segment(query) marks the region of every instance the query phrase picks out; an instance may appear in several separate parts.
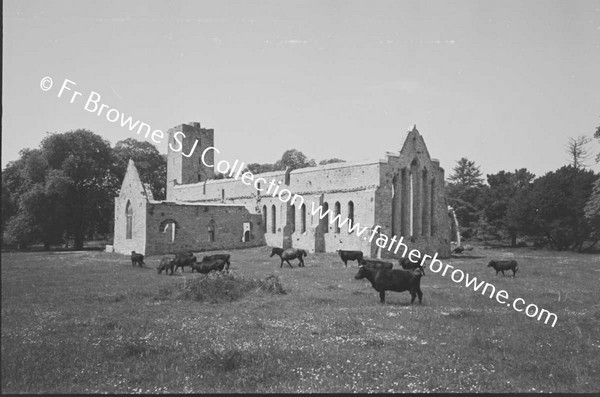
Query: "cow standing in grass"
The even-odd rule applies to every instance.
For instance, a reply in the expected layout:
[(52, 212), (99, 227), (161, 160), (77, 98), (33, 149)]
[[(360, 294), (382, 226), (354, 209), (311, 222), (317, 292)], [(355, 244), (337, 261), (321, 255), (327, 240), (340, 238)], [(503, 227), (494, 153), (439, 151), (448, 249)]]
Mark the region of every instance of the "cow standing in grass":
[(211, 261), (218, 260), (223, 260), (226, 266), (225, 269), (228, 273), (229, 272), (229, 268), (231, 264), (230, 261), (230, 254), (215, 254), (208, 256), (204, 256), (201, 263), (207, 263)]
[(361, 265), (374, 270), (386, 269), (391, 270), (393, 267), (393, 263), (388, 262), (380, 260), (367, 258), (363, 258), (358, 261), (359, 262), (359, 266), (362, 266)]
[(402, 268), (406, 270), (412, 270), (419, 267), (420, 266), (420, 262), (416, 261), (416, 262), (411, 260), (411, 259), (403, 257), (399, 259), (399, 263)]
[(306, 250), (292, 248), (284, 250), (282, 248), (274, 247), (272, 250), (270, 257), (276, 255), (280, 256), (281, 260), (280, 269), (283, 265), (283, 261), (287, 262), (291, 269), (293, 268), (289, 260), (299, 259), (298, 267), (305, 267), (303, 257), (307, 256)]
[(175, 263), (174, 262), (174, 258), (166, 256), (161, 259), (159, 266), (157, 267), (158, 274), (161, 274), (163, 270), (164, 270), (166, 274), (169, 273), (169, 269), (170, 271), (170, 275), (173, 275)]
[(207, 274), (213, 271), (219, 271), (221, 272), (226, 270), (228, 274), (228, 265), (226, 269), (225, 267), (228, 262), (222, 258), (215, 258), (213, 259), (204, 260), (199, 263), (194, 263), (192, 267), (192, 272), (197, 271), (198, 273)]
[(419, 299), (419, 303), (422, 303), (422, 292), (420, 288), (420, 282), (424, 272), (422, 266), (412, 270), (405, 270), (393, 269), (395, 270), (383, 269), (377, 270), (361, 265), (354, 279), (358, 279), (367, 278), (371, 283), (373, 288), (378, 291), (380, 295), (381, 303), (385, 303), (385, 291), (393, 291), (398, 292), (409, 291), (411, 295), (411, 305), (418, 294)]
[(347, 268), (347, 262), (349, 261), (356, 260), (360, 265), (360, 262), (363, 258), (363, 252), (361, 251), (338, 250), (337, 250), (337, 252)]
[(144, 264), (145, 266), (144, 259), (144, 255), (142, 254), (136, 253), (135, 251), (131, 251), (131, 258), (132, 266), (135, 266), (137, 263), (139, 267), (143, 267)]
[(191, 252), (182, 252), (184, 253), (180, 253), (176, 254), (176, 256), (174, 260), (174, 264), (175, 266), (174, 271), (176, 271), (180, 267), (182, 272), (184, 272), (184, 267), (186, 266), (193, 267), (197, 260), (196, 256)]
[(497, 261), (493, 260), (491, 261), (490, 261), (487, 267), (493, 267), (496, 271), (496, 277), (500, 271), (501, 273), (502, 271), (502, 275), (505, 276), (504, 271), (507, 270), (512, 270), (513, 274), (512, 276), (513, 278), (518, 270), (518, 266), (516, 261), (515, 260), (505, 261)]

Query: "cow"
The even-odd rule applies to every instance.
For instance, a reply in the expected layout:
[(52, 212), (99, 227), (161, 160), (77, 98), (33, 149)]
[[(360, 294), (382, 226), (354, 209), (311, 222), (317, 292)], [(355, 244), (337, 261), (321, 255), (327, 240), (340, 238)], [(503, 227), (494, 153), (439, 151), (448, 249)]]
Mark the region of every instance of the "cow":
[[(195, 269), (198, 273), (207, 274), (212, 271), (223, 271), (228, 261), (222, 258), (216, 258), (212, 259), (204, 260), (199, 263), (194, 263), (192, 266), (192, 273)], [(228, 265), (227, 267), (227, 273), (228, 271)]]
[(361, 251), (338, 250), (337, 250), (336, 252), (338, 253), (341, 259), (344, 263), (347, 268), (347, 263), (348, 261), (357, 260), (360, 264), (360, 262), (363, 258), (363, 252)]
[(181, 267), (181, 271), (184, 272), (184, 267), (187, 266), (192, 267), (197, 261), (197, 259), (195, 255), (191, 252), (184, 252), (176, 254), (174, 261), (174, 271), (177, 271), (178, 268)]
[(131, 258), (132, 266), (135, 266), (137, 263), (139, 267), (143, 267), (144, 264), (145, 266), (144, 259), (144, 255), (142, 254), (136, 253), (135, 251), (131, 251)]
[(161, 259), (159, 266), (157, 268), (158, 274), (161, 274), (164, 269), (166, 275), (167, 274), (168, 274), (170, 269), (170, 275), (173, 275), (175, 265), (174, 258), (166, 256)]
[(465, 248), (461, 246), (459, 246), (455, 247), (452, 251), (452, 253), (462, 254), (465, 249)]
[(400, 259), (399, 257), (399, 264), (403, 269), (408, 270), (412, 270), (420, 266), (420, 264), (417, 260), (416, 262), (408, 258), (401, 257)]
[(493, 267), (496, 271), (496, 277), (500, 271), (501, 273), (502, 271), (502, 275), (505, 276), (504, 271), (507, 270), (512, 270), (513, 274), (512, 277), (514, 277), (516, 273), (519, 269), (518, 268), (517, 262), (515, 260), (505, 261), (497, 261), (494, 260), (490, 261), (487, 267)]
[(204, 256), (202, 260), (202, 263), (211, 261), (217, 259), (221, 259), (225, 261), (226, 265), (226, 271), (229, 272), (230, 262), (230, 254), (215, 254), (208, 256)]
[(306, 250), (300, 249), (291, 248), (284, 250), (282, 248), (274, 247), (272, 250), (270, 257), (276, 255), (280, 256), (281, 260), (280, 269), (283, 265), (283, 261), (287, 262), (291, 269), (293, 268), (289, 260), (299, 259), (298, 267), (305, 267), (303, 257), (307, 256)]
[(393, 267), (393, 263), (388, 262), (380, 260), (367, 258), (365, 258), (358, 260), (359, 266), (361, 265), (375, 270), (386, 269), (392, 269)]
[(423, 274), (423, 268), (419, 267), (413, 270), (387, 269), (381, 269), (377, 270), (361, 265), (358, 272), (355, 276), (355, 279), (367, 278), (371, 283), (373, 288), (379, 292), (381, 303), (385, 304), (385, 291), (393, 291), (398, 292), (409, 291), (412, 297), (411, 304), (413, 303), (418, 293), (419, 303), (422, 303), (422, 292), (420, 288), (420, 281)]

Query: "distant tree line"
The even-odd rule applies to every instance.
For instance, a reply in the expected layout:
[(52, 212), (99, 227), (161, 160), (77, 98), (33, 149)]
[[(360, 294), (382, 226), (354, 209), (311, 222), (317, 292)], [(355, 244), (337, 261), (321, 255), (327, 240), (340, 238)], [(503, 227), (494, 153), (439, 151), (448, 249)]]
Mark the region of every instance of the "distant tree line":
[[(587, 144), (592, 140), (585, 137), (570, 138), (567, 148), (569, 164), (537, 178), (525, 168), (518, 169), (513, 172), (501, 171), (495, 174), (486, 174), (487, 184), (485, 183), (480, 168), (466, 158), (460, 158), (448, 179), (446, 192), (449, 205), (453, 207), (460, 225), (462, 236), (466, 238), (478, 238), (484, 241), (488, 239), (508, 239), (512, 247), (517, 246), (517, 238), (532, 238), (536, 244), (543, 245), (559, 250), (570, 250), (583, 251), (591, 249), (600, 239), (600, 175), (586, 168), (585, 161), (588, 157)], [(600, 126), (593, 136), (600, 141)], [(600, 163), (600, 153), (594, 160)]]
[[(287, 169), (292, 170), (309, 167), (317, 166), (316, 160), (312, 159), (309, 160), (307, 156), (300, 151), (295, 149), (289, 149), (284, 152), (281, 159), (273, 163), (254, 163), (248, 164), (244, 170), (256, 174), (268, 172), (283, 171)], [(345, 160), (335, 158), (322, 160), (317, 165), (324, 165), (334, 163), (345, 162)], [(217, 173), (216, 179), (231, 178), (227, 175)]]
[[(114, 198), (118, 195), (130, 158), (134, 161), (142, 182), (150, 187), (155, 200), (166, 199), (166, 182), (167, 160), (151, 143), (130, 138), (118, 142), (111, 148), (110, 143), (89, 130), (79, 129), (63, 133), (53, 133), (44, 138), (37, 149), (25, 149), (21, 151), (19, 159), (11, 162), (2, 171), (2, 208), (1, 227), (2, 243), (24, 248), (35, 243), (42, 243), (46, 249), (73, 240), (73, 248), (82, 249), (85, 240), (112, 234), (114, 218)], [(310, 160), (300, 151), (292, 149), (285, 152), (280, 160), (273, 164), (250, 164), (247, 169), (255, 173), (316, 166), (315, 160)], [(320, 164), (343, 161), (338, 159), (323, 160)], [(218, 180), (224, 175), (216, 175)]]

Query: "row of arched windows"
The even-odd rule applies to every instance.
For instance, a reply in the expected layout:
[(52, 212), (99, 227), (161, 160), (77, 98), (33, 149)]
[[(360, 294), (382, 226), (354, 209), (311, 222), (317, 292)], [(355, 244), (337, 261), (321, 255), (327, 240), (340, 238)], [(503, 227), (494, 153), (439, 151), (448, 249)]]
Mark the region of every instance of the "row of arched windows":
[[(321, 219), (319, 221), (324, 233), (328, 233), (329, 229), (328, 223), (335, 220), (334, 229), (334, 233), (340, 233), (340, 229), (339, 222), (344, 222), (344, 218), (341, 212), (341, 206), (340, 202), (335, 202), (334, 207), (334, 213), (329, 213), (328, 216)], [(273, 204), (270, 209), (270, 216), (268, 216), (269, 210), (265, 204), (262, 208), (262, 221), (264, 233), (277, 233), (277, 213), (276, 206)], [(299, 209), (300, 213), (300, 233), (305, 233), (307, 229), (307, 212), (306, 205), (302, 204)], [(288, 215), (288, 221), (292, 228), (291, 233), (296, 232), (296, 205), (290, 205)], [(350, 228), (354, 222), (355, 211), (353, 202), (349, 201), (347, 205), (347, 211), (346, 215), (348, 220), (345, 224)], [(322, 206), (322, 213), (328, 212), (330, 206), (326, 201)]]

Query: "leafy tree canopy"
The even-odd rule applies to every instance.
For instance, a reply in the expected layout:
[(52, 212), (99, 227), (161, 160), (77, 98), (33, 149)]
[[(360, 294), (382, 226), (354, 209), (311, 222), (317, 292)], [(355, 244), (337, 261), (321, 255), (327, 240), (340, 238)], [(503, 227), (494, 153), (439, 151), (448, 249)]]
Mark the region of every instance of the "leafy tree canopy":
[(117, 142), (113, 150), (114, 160), (114, 174), (118, 182), (118, 187), (123, 179), (127, 169), (129, 159), (133, 160), (139, 173), (141, 181), (150, 185), (153, 195), (156, 200), (164, 200), (166, 197), (166, 185), (167, 163), (166, 155), (161, 155), (157, 148), (149, 142), (145, 141), (140, 141), (133, 138), (127, 138), (127, 139)]

